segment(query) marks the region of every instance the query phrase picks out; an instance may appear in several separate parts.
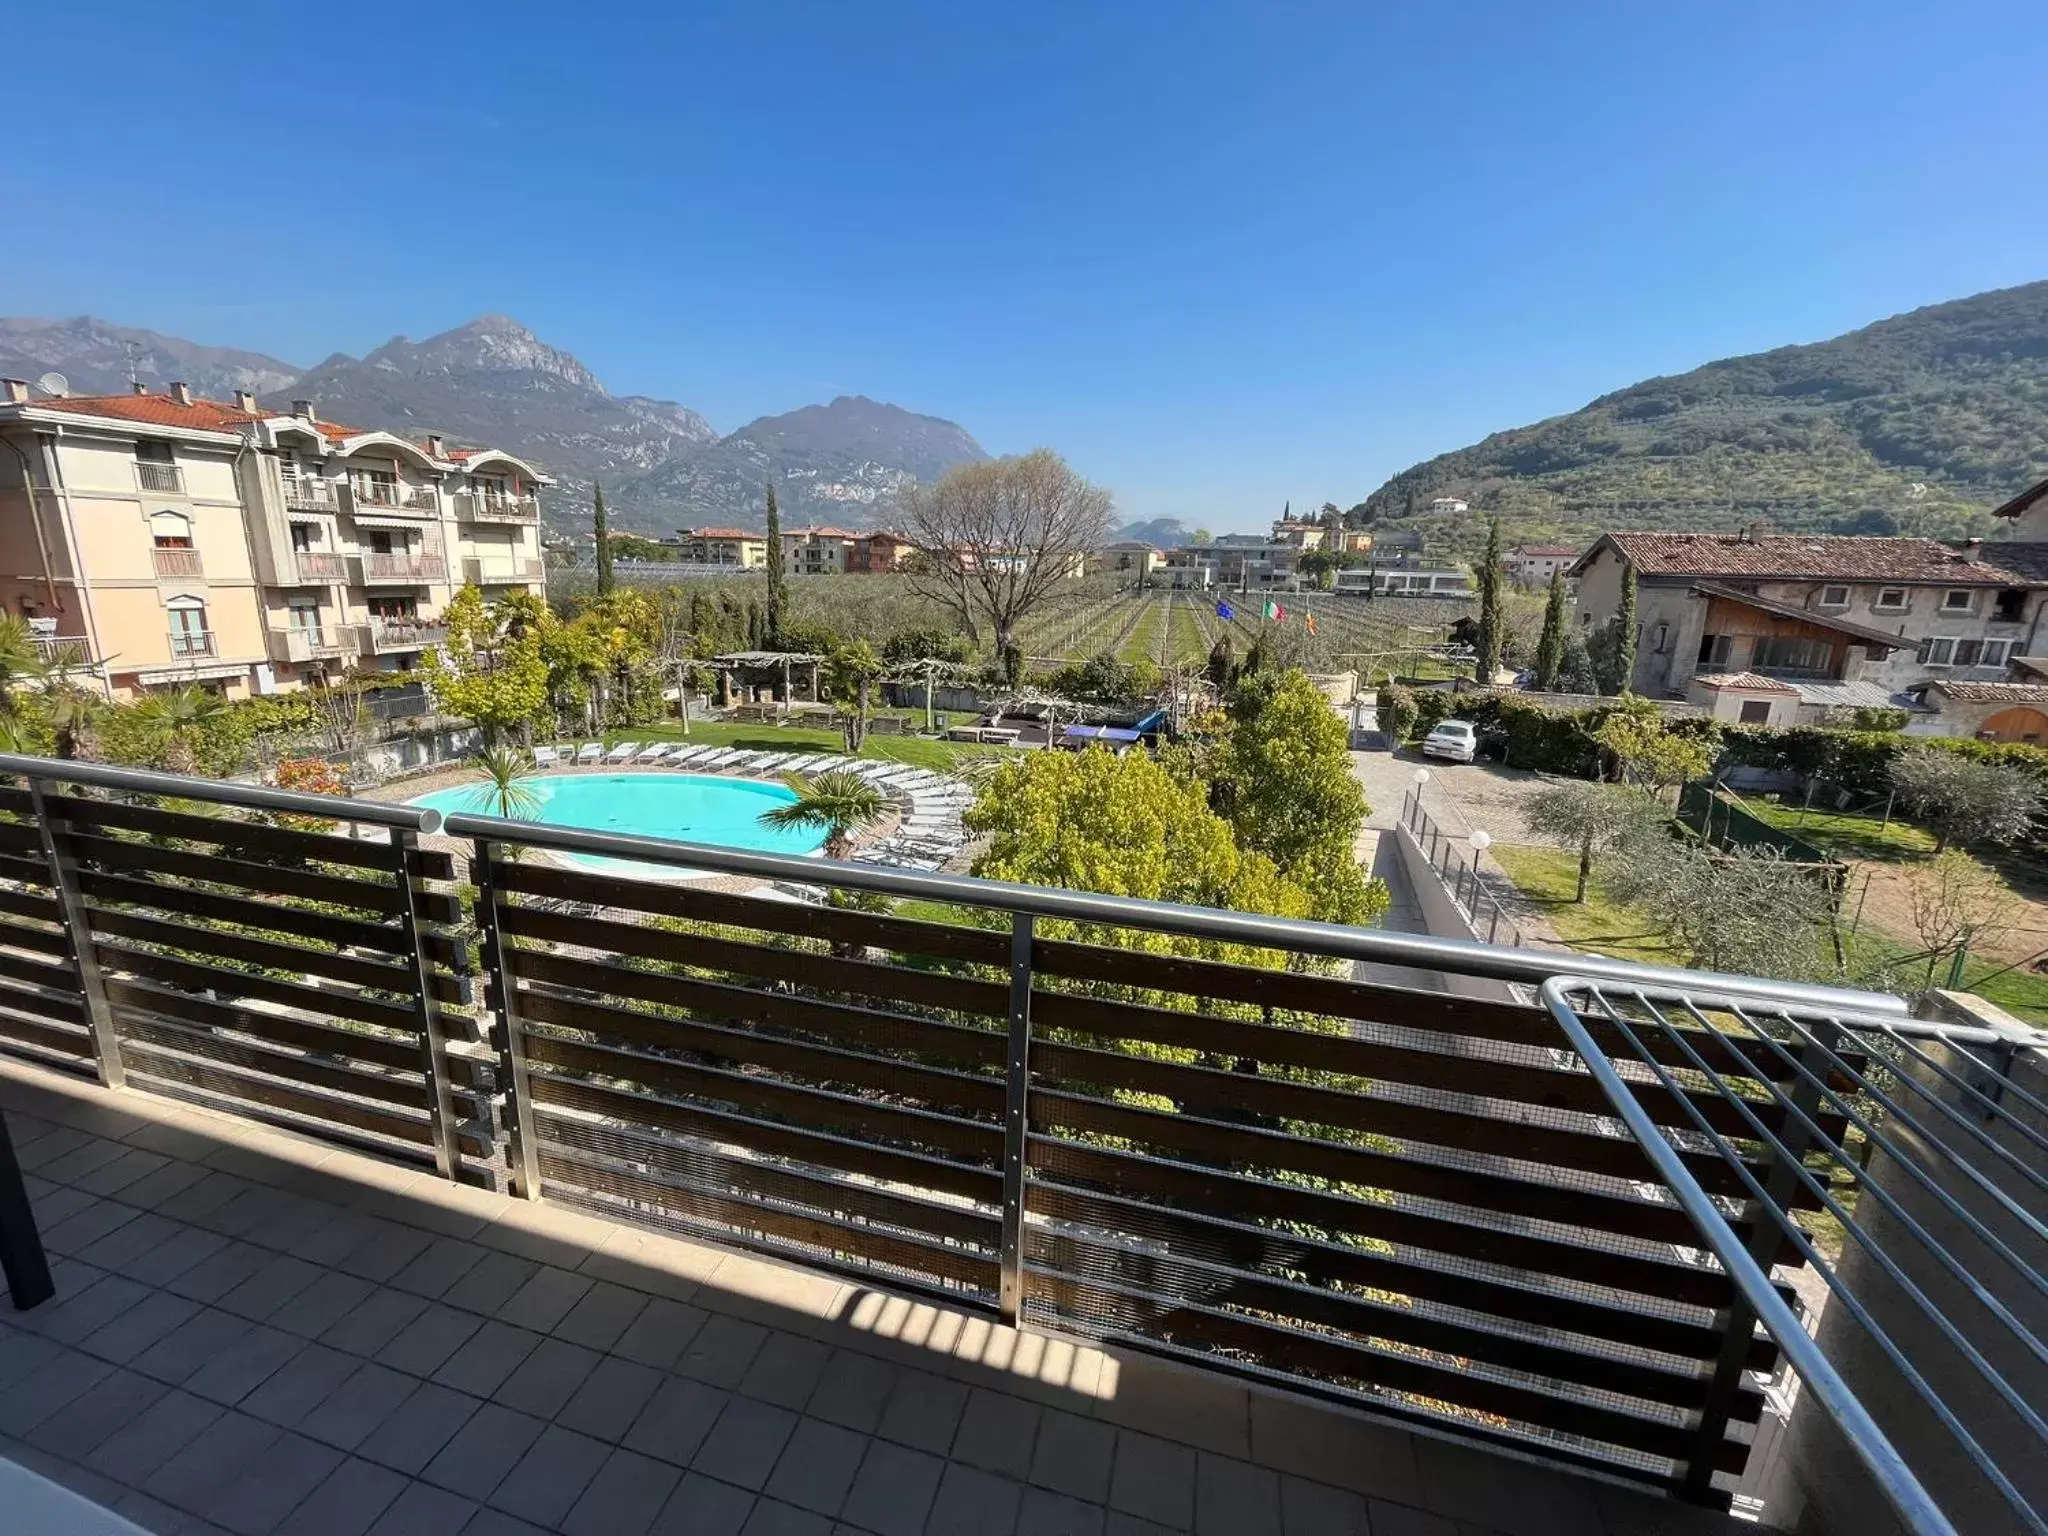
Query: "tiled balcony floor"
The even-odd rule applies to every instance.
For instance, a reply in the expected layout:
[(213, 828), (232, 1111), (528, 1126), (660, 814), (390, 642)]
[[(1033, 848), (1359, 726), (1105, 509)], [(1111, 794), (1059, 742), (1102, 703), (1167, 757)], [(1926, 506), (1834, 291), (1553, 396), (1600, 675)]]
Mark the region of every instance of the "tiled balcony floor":
[(1733, 1530), (1729, 1520), (1136, 1356), (1032, 1334), (813, 1272), (446, 1184), (429, 1175), (141, 1093), (117, 1094), (6, 1062), (0, 1090), (58, 1282), (58, 1298), (26, 1314), (0, 1306), (0, 1452), (161, 1533), (483, 1536), (547, 1528), (581, 1536), (940, 1536), (945, 1533), (1117, 1536), (1627, 1536)]

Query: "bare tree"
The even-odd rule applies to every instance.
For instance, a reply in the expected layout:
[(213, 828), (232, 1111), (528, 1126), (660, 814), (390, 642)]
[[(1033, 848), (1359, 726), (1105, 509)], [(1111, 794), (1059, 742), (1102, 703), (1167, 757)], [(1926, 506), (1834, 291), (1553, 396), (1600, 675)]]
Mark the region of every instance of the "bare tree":
[(1109, 537), (1112, 502), (1108, 492), (1078, 476), (1057, 453), (1042, 448), (1029, 454), (957, 468), (911, 497), (905, 511), (906, 530), (917, 550), (911, 564), (913, 588), (949, 607), (975, 643), (988, 631), (1001, 655), (1013, 652), (1020, 623), (1076, 572), (1082, 560)]

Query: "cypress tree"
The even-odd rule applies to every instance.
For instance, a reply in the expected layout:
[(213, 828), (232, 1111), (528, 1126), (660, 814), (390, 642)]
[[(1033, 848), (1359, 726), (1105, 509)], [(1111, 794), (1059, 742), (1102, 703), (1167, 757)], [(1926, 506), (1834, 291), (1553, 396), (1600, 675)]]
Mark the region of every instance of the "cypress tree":
[(771, 479), (766, 488), (766, 526), (767, 582), (765, 624), (765, 649), (781, 649), (787, 592), (785, 568), (776, 491)]
[(1540, 691), (1548, 692), (1555, 691), (1564, 656), (1565, 591), (1562, 570), (1553, 572), (1548, 593), (1542, 628), (1535, 660), (1535, 686)]
[(1631, 693), (1636, 654), (1638, 621), (1637, 617), (1638, 595), (1636, 570), (1632, 565), (1625, 568), (1621, 593), (1620, 610), (1616, 621), (1617, 631), (1611, 653), (1613, 669), (1611, 692), (1617, 694)]
[(593, 528), (595, 544), (596, 592), (599, 597), (609, 596), (614, 590), (613, 554), (609, 535), (606, 509), (600, 483), (594, 486)]
[(1499, 519), (1490, 522), (1483, 567), (1480, 572), (1480, 611), (1475, 660), (1475, 679), (1484, 686), (1491, 685), (1499, 667), (1502, 642), (1500, 605), (1501, 593), (1501, 531)]

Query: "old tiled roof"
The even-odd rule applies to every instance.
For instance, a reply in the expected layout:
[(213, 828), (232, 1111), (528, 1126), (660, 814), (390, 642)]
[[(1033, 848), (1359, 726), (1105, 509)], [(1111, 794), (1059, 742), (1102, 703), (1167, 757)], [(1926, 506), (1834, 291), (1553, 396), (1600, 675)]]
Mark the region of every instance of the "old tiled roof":
[(2048, 705), (2048, 684), (2036, 684), (2005, 682), (1975, 682), (1941, 679), (1926, 685), (1960, 701), (1982, 703)]
[(1542, 558), (1567, 558), (1576, 556), (1579, 552), (1577, 546), (1551, 545), (1530, 545), (1517, 547), (1511, 553), (1525, 557)]
[(1712, 689), (1718, 689), (1796, 694), (1798, 690), (1783, 682), (1757, 673), (1746, 672), (1730, 674), (1711, 674), (1694, 676), (1693, 682)]
[(1643, 576), (1683, 576), (1836, 579), (1955, 585), (2007, 585), (2024, 578), (1997, 563), (2003, 550), (2026, 546), (1984, 545), (1971, 560), (1961, 548), (1927, 538), (1767, 534), (1751, 537), (1730, 533), (1623, 532), (1606, 534), (1593, 548), (1612, 543)]
[(734, 528), (701, 528), (683, 531), (682, 537), (705, 539), (735, 539), (761, 541), (765, 540), (765, 533)]
[(2048, 479), (2019, 493), (2009, 501), (1994, 509), (1993, 515), (1997, 517), (2017, 518), (2048, 496)]
[(2008, 659), (2008, 667), (2016, 671), (2048, 680), (2048, 656), (2013, 656)]
[(147, 425), (231, 433), (245, 424), (269, 418), (273, 413), (263, 411), (249, 412), (223, 403), (195, 398), (189, 405), (183, 405), (166, 395), (134, 395), (42, 397), (29, 402), (34, 409), (90, 416)]

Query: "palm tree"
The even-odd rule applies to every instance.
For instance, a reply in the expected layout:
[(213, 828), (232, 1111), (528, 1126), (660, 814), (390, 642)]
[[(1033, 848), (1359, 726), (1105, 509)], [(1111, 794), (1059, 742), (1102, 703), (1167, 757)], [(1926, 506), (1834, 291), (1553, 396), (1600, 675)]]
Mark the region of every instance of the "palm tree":
[(46, 696), (46, 716), (54, 732), (56, 755), (63, 760), (87, 763), (105, 762), (105, 752), (98, 731), (99, 716), (103, 706), (101, 699), (72, 683), (53, 681)]
[(799, 798), (761, 813), (757, 819), (764, 826), (776, 829), (824, 830), (824, 850), (828, 858), (844, 858), (850, 850), (853, 834), (885, 815), (888, 801), (883, 793), (864, 776), (849, 769), (834, 769), (807, 779), (800, 775), (790, 775), (788, 782)]
[(486, 813), (505, 819), (535, 819), (542, 805), (541, 797), (525, 782), (533, 773), (533, 764), (522, 750), (506, 746), (491, 746), (469, 758), (469, 765), (484, 774), (485, 782), (477, 786), (480, 801)]
[(215, 720), (227, 706), (220, 695), (192, 685), (179, 685), (146, 694), (135, 706), (145, 720), (162, 732), (165, 738), (160, 754), (161, 767), (173, 773), (191, 774), (197, 772), (198, 762), (194, 739), (201, 728)]
[(0, 715), (13, 716), (18, 714), (21, 701), (15, 692), (20, 682), (42, 678), (47, 669), (27, 621), (17, 616), (0, 615)]

